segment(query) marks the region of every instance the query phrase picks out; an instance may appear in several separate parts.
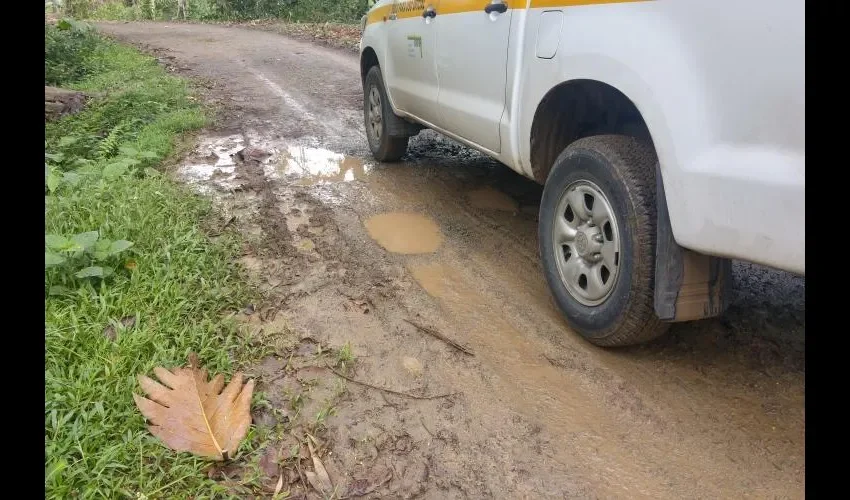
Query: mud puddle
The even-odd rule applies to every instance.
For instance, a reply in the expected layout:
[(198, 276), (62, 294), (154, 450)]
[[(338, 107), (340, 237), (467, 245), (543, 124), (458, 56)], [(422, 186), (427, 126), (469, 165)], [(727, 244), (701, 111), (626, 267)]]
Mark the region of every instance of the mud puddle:
[(387, 251), (399, 254), (414, 254), (433, 253), (439, 248), (443, 237), (436, 223), (429, 217), (414, 213), (386, 213), (373, 216), (365, 221), (365, 226), (370, 236)]

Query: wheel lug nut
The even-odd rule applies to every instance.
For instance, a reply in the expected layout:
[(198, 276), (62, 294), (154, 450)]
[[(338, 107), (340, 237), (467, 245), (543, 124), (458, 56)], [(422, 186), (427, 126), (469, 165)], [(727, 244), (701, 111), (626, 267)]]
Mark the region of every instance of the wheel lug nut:
[(600, 261), (602, 257), (601, 254), (602, 253), (597, 253), (593, 254), (594, 261)]
[(598, 243), (602, 243), (603, 242), (603, 238), (601, 234), (596, 234), (593, 236), (593, 240)]

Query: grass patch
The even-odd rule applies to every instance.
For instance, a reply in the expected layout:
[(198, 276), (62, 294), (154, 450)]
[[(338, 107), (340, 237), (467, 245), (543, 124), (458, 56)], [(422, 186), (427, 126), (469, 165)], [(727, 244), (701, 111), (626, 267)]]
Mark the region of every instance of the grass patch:
[[(45, 198), (46, 251), (45, 288), (45, 488), (46, 498), (120, 498), (227, 497), (224, 487), (208, 479), (203, 470), (209, 462), (166, 449), (148, 433), (132, 398), (138, 373), (149, 374), (154, 366), (183, 365), (190, 350), (198, 353), (203, 364), (214, 372), (231, 373), (235, 358), (246, 353), (236, 334), (236, 326), (222, 319), (222, 311), (243, 305), (249, 295), (232, 263), (240, 245), (235, 235), (227, 235), (213, 244), (198, 225), (210, 212), (210, 203), (173, 183), (153, 168), (172, 151), (179, 133), (204, 126), (207, 114), (191, 97), (186, 82), (165, 73), (152, 59), (82, 29), (72, 37), (46, 32), (46, 44), (82, 36), (90, 51), (80, 62), (86, 71), (68, 65), (56, 72), (58, 85), (100, 94), (80, 114), (46, 125), (46, 155), (50, 170), (49, 191)], [(67, 47), (47, 47), (53, 54), (67, 54)], [(92, 267), (101, 268), (101, 274), (84, 271)], [(48, 253), (56, 258), (48, 268)], [(135, 318), (122, 327), (122, 318)]]

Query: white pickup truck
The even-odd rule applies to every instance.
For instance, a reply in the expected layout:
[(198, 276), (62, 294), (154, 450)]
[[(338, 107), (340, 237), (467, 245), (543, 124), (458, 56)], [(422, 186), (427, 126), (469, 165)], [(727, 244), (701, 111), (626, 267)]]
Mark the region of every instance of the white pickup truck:
[(378, 0), (362, 20), (361, 59), (365, 125), (370, 149), (379, 161), (396, 161), (404, 155), (409, 138), (425, 126), (493, 157), (519, 173), (544, 185), (539, 215), (539, 250), (545, 277), (555, 301), (573, 329), (598, 346), (616, 346), (644, 342), (665, 333), (667, 324), (719, 315), (728, 304), (732, 259), (746, 260), (805, 275), (805, 6), (802, 0)]

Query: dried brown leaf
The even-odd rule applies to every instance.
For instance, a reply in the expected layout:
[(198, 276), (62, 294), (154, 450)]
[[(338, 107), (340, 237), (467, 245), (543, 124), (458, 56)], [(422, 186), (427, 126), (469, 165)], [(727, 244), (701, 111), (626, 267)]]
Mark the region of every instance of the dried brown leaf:
[(136, 404), (149, 423), (148, 429), (167, 446), (177, 451), (185, 451), (216, 460), (228, 460), (246, 436), (251, 423), (250, 406), (255, 383), (252, 379), (243, 385), (242, 373), (236, 373), (225, 388), (223, 375), (219, 374), (208, 381), (206, 369), (201, 368), (193, 352), (189, 357), (190, 366), (170, 371), (158, 366), (153, 371), (161, 383), (141, 374), (138, 378), (142, 389), (148, 398), (133, 394)]
[(329, 476), (322, 462), (318, 457), (310, 440), (308, 438), (307, 443), (313, 463), (315, 472), (305, 472), (308, 480), (315, 489), (321, 493), (326, 494), (330, 494), (333, 490), (333, 486)]
[(279, 493), (280, 495), (281, 489), (282, 491), (284, 477), (281, 473), (277, 483), (273, 494), (273, 498), (276, 498)]

